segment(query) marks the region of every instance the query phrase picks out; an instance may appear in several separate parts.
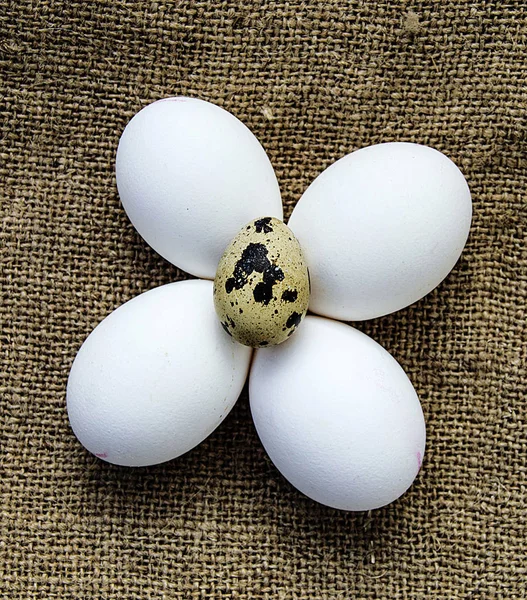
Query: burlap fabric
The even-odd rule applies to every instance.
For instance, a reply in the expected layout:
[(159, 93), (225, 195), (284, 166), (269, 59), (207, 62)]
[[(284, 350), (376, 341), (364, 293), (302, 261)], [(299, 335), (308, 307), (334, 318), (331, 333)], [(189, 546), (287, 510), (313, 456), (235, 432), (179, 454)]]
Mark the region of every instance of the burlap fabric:
[[(206, 599), (518, 599), (526, 597), (526, 299), (527, 69), (527, 9), (522, 2), (361, 1), (156, 1), (3, 1), (0, 7), (0, 177), (2, 204), (1, 271), (1, 493), (0, 586), (2, 598)], [(215, 435), (189, 454), (162, 466), (133, 470), (106, 465), (83, 450), (68, 426), (64, 392), (70, 365), (84, 338), (103, 317), (128, 299), (152, 287), (186, 277), (151, 250), (135, 232), (120, 205), (114, 181), (114, 157), (120, 133), (132, 115), (149, 102), (176, 93), (207, 99), (230, 110), (251, 128), (267, 150), (278, 175), (287, 214), (313, 178), (336, 159), (357, 148), (382, 141), (403, 140), (429, 144), (448, 154), (465, 173), (474, 197), (474, 219), (468, 246), (454, 271), (440, 287), (419, 303), (394, 315), (358, 325), (392, 352), (409, 374), (421, 398), (428, 426), (428, 444), (423, 469), (411, 491), (393, 505), (370, 513), (344, 513), (312, 503), (286, 483), (265, 456), (252, 426), (246, 394)]]

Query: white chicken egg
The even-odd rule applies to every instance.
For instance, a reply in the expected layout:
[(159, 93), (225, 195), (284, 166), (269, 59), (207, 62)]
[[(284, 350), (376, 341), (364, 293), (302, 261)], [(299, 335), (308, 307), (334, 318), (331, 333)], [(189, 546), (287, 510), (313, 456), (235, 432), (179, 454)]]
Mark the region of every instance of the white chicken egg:
[(396, 360), (374, 340), (348, 325), (323, 318), (308, 315), (295, 335), (281, 345), (257, 350), (251, 370), (249, 391), (251, 410), (258, 434), (273, 463), (294, 486), (309, 497), (331, 507), (353, 511), (364, 511), (384, 506), (401, 496), (413, 482), (420, 468), (425, 448), (425, 423), (420, 403), (412, 384)]
[(111, 463), (128, 466), (147, 466), (170, 460), (186, 452), (204, 440), (222, 421), (234, 405), (245, 382), (251, 357), (251, 350), (233, 341), (223, 330), (214, 310), (212, 281), (194, 280), (165, 285), (141, 294), (118, 308), (99, 324), (86, 340), (77, 354), (70, 373), (67, 389), (67, 403), (70, 422), (74, 432), (80, 441), (90, 452)]
[(174, 97), (157, 101), (143, 108), (127, 125), (120, 139), (116, 159), (116, 179), (121, 202), (131, 221), (143, 238), (162, 256), (180, 268), (198, 277), (214, 279), (217, 265), (226, 246), (246, 222), (260, 215), (282, 218), (282, 203), (276, 176), (265, 151), (251, 131), (233, 115), (220, 107), (202, 100), (185, 97)]
[(442, 281), (455, 265), (467, 240), (471, 221), (472, 207), (469, 188), (461, 172), (449, 158), (432, 148), (410, 143), (386, 143), (361, 149), (340, 159), (323, 172), (304, 193), (294, 210), (288, 224), (301, 244), (310, 272), (312, 288), (309, 310), (320, 315), (342, 320), (362, 320), (378, 317), (406, 307), (426, 295)]

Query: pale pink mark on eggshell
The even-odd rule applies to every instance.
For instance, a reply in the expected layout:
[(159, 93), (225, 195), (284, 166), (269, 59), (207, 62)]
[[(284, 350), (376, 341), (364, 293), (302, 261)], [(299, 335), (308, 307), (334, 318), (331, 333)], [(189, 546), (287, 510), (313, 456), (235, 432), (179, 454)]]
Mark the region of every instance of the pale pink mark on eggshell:
[(107, 458), (107, 456), (108, 456), (106, 452), (102, 452), (104, 453), (96, 453), (95, 456), (101, 458)]
[(416, 456), (418, 464), (418, 470), (422, 469), (421, 468), (422, 463), (422, 459), (421, 452), (419, 451), (417, 451)]

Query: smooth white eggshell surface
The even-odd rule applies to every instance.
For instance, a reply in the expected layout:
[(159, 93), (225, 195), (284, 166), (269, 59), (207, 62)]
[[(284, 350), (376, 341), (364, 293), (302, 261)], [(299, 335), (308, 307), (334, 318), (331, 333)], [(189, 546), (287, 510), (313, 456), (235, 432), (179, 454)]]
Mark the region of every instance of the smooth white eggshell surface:
[(472, 207), (470, 191), (462, 173), (450, 159), (435, 149), (412, 143), (387, 143), (364, 148), (341, 158), (322, 173), (304, 193), (294, 210), (288, 224), (300, 242), (310, 270), (312, 289), (310, 310), (320, 315), (343, 320), (362, 320), (378, 317), (406, 307), (426, 295), (442, 281), (455, 265), (467, 240), (471, 221)]
[(147, 106), (132, 118), (121, 135), (116, 158), (116, 177), (119, 194), (126, 213), (142, 237), (162, 256), (180, 268), (199, 277), (214, 279), (217, 265), (226, 246), (246, 222), (263, 215), (282, 218), (282, 203), (276, 176), (264, 149), (248, 128), (229, 112), (213, 104), (193, 98), (175, 97), (157, 101)]
[(234, 405), (246, 380), (252, 350), (234, 342), (223, 330), (214, 311), (211, 282), (200, 280), (173, 283), (156, 288), (140, 295), (118, 308), (99, 324), (84, 342), (73, 363), (67, 386), (67, 403), (70, 423), (78, 439), (90, 452), (111, 463), (129, 466), (146, 466), (170, 460), (186, 452), (204, 440), (222, 421)]
[(308, 315), (295, 334), (281, 345), (256, 351), (251, 371), (249, 392), (251, 409), (257, 432), (270, 458), (283, 475), (298, 489), (312, 499), (334, 508), (355, 511), (375, 509), (394, 501), (408, 489), (419, 471), (425, 448), (425, 423), (417, 394), (403, 370), (393, 357), (376, 342), (356, 329), (342, 323)]

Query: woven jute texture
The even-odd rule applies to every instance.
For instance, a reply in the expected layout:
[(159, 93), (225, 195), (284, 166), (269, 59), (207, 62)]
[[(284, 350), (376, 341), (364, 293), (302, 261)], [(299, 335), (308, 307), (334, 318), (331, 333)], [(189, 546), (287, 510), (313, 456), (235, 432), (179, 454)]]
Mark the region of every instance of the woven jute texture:
[[(323, 1), (102, 1), (4, 0), (0, 6), (1, 359), (0, 598), (207, 599), (523, 599), (527, 597), (526, 489), (527, 431), (526, 421), (527, 171), (527, 9), (524, 2), (341, 0)], [(346, 513), (320, 506), (293, 489), (268, 461), (252, 425), (246, 392), (222, 426), (197, 449), (165, 465), (134, 470), (107, 465), (84, 450), (69, 428), (64, 393), (69, 369), (81, 342), (101, 319), (137, 293), (187, 276), (158, 256), (136, 233), (120, 205), (114, 180), (114, 157), (120, 133), (131, 116), (151, 101), (177, 93), (197, 97), (225, 106), (251, 128), (268, 152), (282, 188), (286, 215), (315, 176), (341, 156), (363, 146), (392, 140), (420, 142), (444, 151), (463, 170), (473, 193), (474, 217), (468, 245), (451, 275), (429, 296), (406, 310), (358, 326), (386, 347), (404, 367), (421, 397), (429, 434), (423, 469), (410, 491), (391, 506), (368, 513)]]

